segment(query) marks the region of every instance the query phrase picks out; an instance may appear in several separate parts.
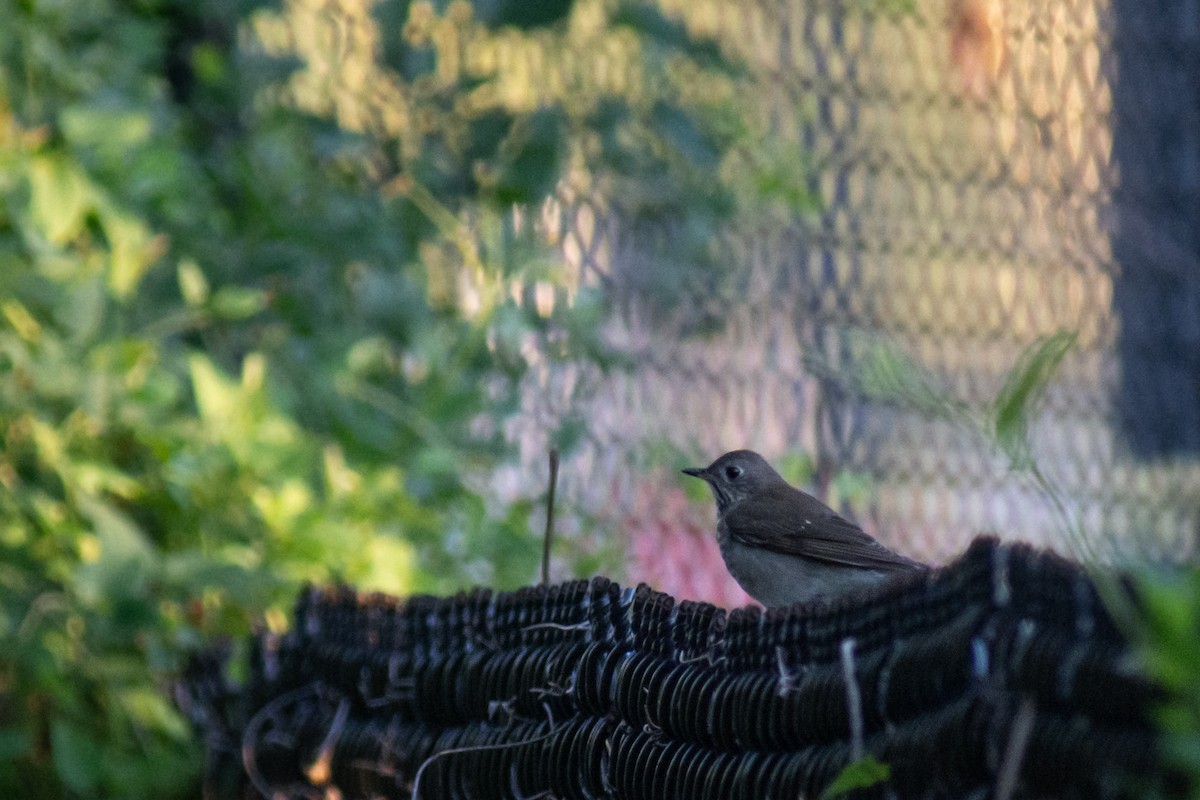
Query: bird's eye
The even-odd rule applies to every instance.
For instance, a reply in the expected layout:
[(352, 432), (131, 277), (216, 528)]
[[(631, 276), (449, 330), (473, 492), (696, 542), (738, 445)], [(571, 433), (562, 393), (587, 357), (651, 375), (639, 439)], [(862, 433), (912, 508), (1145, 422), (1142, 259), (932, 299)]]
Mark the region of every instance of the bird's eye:
[(733, 480), (740, 476), (743, 471), (741, 467), (734, 465), (730, 465), (725, 468), (725, 474), (728, 480)]

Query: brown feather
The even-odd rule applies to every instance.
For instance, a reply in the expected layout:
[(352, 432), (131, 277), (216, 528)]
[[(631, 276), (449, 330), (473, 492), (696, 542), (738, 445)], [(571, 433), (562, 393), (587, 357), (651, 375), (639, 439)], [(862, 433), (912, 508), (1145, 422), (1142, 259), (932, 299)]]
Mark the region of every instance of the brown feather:
[[(725, 515), (723, 523), (730, 536), (744, 544), (838, 566), (867, 569), (882, 572), (900, 572), (922, 569), (923, 565), (890, 551), (867, 534), (858, 526), (842, 517), (816, 499), (784, 483), (762, 491), (762, 495), (777, 495), (772, 498), (758, 497), (755, 502), (740, 503)], [(785, 515), (778, 514), (784, 507), (790, 512)]]

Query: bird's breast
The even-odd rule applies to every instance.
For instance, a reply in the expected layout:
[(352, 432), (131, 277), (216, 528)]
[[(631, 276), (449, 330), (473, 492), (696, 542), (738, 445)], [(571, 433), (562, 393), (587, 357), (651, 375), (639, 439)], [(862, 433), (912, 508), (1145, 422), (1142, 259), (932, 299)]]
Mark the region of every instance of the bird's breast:
[(819, 599), (832, 600), (876, 583), (884, 577), (882, 573), (858, 568), (847, 568), (742, 543), (731, 536), (723, 522), (718, 525), (718, 542), (721, 554), (730, 573), (742, 588), (757, 601), (768, 607), (781, 607)]

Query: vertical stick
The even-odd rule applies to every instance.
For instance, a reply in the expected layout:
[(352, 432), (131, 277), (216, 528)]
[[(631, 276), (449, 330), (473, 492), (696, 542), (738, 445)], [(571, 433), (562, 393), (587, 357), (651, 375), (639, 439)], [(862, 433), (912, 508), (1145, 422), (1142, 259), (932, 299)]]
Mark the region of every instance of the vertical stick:
[(541, 576), (543, 585), (549, 585), (550, 560), (553, 531), (555, 497), (559, 463), (559, 454), (557, 448), (551, 448), (549, 452), (549, 488), (547, 500), (546, 522), (544, 535)]

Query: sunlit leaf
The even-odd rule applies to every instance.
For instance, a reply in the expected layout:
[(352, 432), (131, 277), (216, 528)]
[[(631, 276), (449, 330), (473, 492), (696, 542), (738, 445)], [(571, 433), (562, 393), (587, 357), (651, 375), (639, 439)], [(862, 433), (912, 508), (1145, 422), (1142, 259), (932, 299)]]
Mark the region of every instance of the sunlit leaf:
[(187, 740), (189, 733), (188, 725), (176, 709), (172, 707), (163, 693), (151, 687), (144, 686), (123, 689), (118, 695), (119, 701), (123, 710), (141, 726), (181, 741)]
[(65, 157), (48, 155), (35, 158), (30, 162), (28, 170), (31, 193), (30, 210), (32, 221), (52, 244), (64, 244), (74, 238), (81, 231), (86, 216), (93, 206), (94, 196), (92, 187), (80, 169)]
[(220, 372), (210, 360), (201, 354), (195, 353), (188, 358), (190, 374), (197, 404), (202, 416), (208, 424), (214, 427), (227, 425), (235, 415), (240, 404), (239, 389), (236, 383)]
[(115, 296), (123, 299), (129, 297), (136, 289), (146, 271), (162, 254), (165, 248), (165, 240), (152, 234), (147, 224), (123, 210), (118, 210), (106, 201), (98, 204), (101, 221), (111, 246), (109, 277), (109, 284)]
[(207, 300), (209, 296), (209, 285), (199, 265), (193, 259), (185, 259), (178, 264), (177, 272), (180, 291), (185, 301), (189, 306), (196, 307), (202, 306)]
[(71, 144), (86, 148), (93, 148), (112, 158), (117, 157), (148, 141), (153, 131), (153, 124), (150, 116), (144, 108), (122, 107), (110, 103), (78, 104), (65, 107), (58, 118), (64, 135)]
[(371, 537), (365, 553), (366, 567), (357, 583), (358, 588), (370, 591), (379, 591), (400, 595), (408, 594), (413, 590), (416, 565), (416, 554), (411, 543), (389, 536), (376, 535)]
[(140, 487), (137, 481), (111, 463), (91, 460), (76, 459), (70, 473), (77, 487), (90, 496), (98, 496), (105, 493), (130, 500), (137, 498), (140, 492)]
[(28, 342), (35, 343), (40, 339), (42, 331), (41, 326), (24, 305), (15, 300), (8, 300), (0, 304), (0, 310), (7, 321), (17, 333), (20, 336)]
[(211, 299), (211, 309), (216, 316), (227, 319), (245, 319), (255, 315), (265, 308), (266, 300), (264, 293), (258, 290), (245, 287), (227, 286), (219, 289), (214, 293)]

